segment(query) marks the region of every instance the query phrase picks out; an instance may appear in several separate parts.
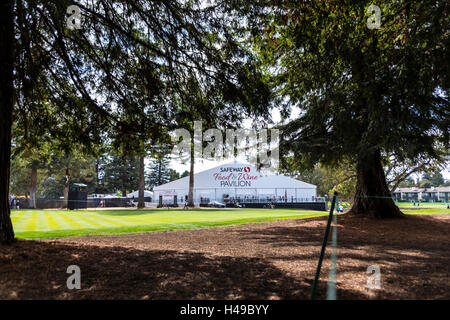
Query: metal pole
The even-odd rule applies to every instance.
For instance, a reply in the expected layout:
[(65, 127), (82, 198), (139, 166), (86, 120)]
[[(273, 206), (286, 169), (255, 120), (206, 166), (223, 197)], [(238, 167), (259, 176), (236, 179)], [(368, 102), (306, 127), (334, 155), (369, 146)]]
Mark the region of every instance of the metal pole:
[(336, 288), (336, 271), (337, 265), (336, 267), (337, 253), (337, 211), (334, 215), (334, 225), (332, 235), (332, 248), (331, 263), (327, 295), (327, 300), (335, 300), (337, 299)]
[(322, 247), (320, 255), (316, 273), (315, 278), (312, 289), (311, 296), (311, 300), (314, 300), (315, 294), (317, 288), (317, 284), (319, 279), (322, 263), (325, 251), (328, 238), (328, 236), (333, 215), (337, 194), (335, 190), (334, 194), (327, 223), (326, 229), (322, 245)]

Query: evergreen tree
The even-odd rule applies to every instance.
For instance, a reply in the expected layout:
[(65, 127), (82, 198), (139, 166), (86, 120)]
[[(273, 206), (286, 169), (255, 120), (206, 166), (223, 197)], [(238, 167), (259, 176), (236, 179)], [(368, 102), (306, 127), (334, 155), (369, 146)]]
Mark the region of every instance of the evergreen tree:
[(120, 192), (122, 197), (126, 197), (127, 193), (137, 190), (139, 186), (139, 159), (126, 157), (122, 156), (110, 156), (107, 161), (104, 167), (104, 174), (102, 178), (105, 190), (109, 193)]
[(373, 14), (366, 11), (373, 1), (283, 1), (269, 2), (256, 0), (242, 3), (239, 12), (251, 17), (250, 29), (263, 57), (275, 72), (273, 82), (278, 91), (281, 103), (299, 107), (301, 111), (298, 118), (283, 126), (281, 150), (282, 154), (294, 154), (297, 161), (308, 167), (318, 162), (329, 165), (336, 165), (342, 161), (348, 161), (356, 165), (357, 181), (352, 213), (382, 218), (404, 216), (392, 200), (382, 164), (391, 153), (400, 161), (422, 157), (439, 159), (445, 155), (440, 151), (448, 148), (450, 111), (448, 98), (450, 83), (448, 21), (449, 2), (444, 0), (406, 1), (383, 1), (379, 4), (381, 11), (381, 28), (368, 28), (367, 23)]
[(415, 187), (416, 186), (416, 182), (415, 181), (412, 177), (409, 177), (407, 178), (400, 183), (398, 187), (405, 188), (411, 187)]
[(437, 187), (443, 185), (445, 182), (443, 176), (440, 171), (435, 171), (433, 172), (425, 172), (422, 176), (422, 183), (423, 181), (427, 181), (429, 182), (431, 186)]
[(180, 173), (173, 169), (169, 169), (169, 182), (172, 181), (180, 179)]
[(95, 158), (86, 157), (80, 154), (73, 154), (71, 155), (62, 155), (53, 158), (47, 166), (44, 174), (46, 177), (42, 182), (40, 186), (40, 195), (45, 198), (58, 198), (63, 196), (64, 200), (62, 204), (62, 208), (67, 208), (68, 200), (69, 187), (71, 183), (82, 183), (87, 185), (87, 193), (93, 193), (97, 185), (97, 176), (95, 168)]
[(180, 178), (187, 177), (189, 176), (189, 172), (190, 171), (186, 170), (181, 174)]
[(154, 148), (153, 154), (153, 158), (150, 163), (148, 176), (147, 177), (147, 185), (149, 189), (153, 189), (155, 187), (166, 183), (171, 181), (171, 169), (169, 168), (170, 162), (170, 149), (164, 147)]
[[(107, 0), (90, 2), (75, 1), (82, 14), (82, 29), (69, 29), (67, 9), (74, 1), (0, 0), (0, 16), (2, 23), (0, 34), (0, 77), (2, 81), (0, 88), (0, 225), (0, 243), (11, 243), (14, 239), (8, 199), (10, 174), (11, 142), (11, 130), (14, 119), (41, 118), (35, 125), (47, 129), (67, 154), (78, 142), (87, 153), (96, 151), (95, 143), (103, 140), (106, 133), (127, 139), (134, 134), (140, 143), (147, 142), (148, 137), (142, 129), (147, 124), (157, 132), (160, 124), (173, 129), (177, 124), (173, 119), (179, 104), (177, 94), (191, 75), (195, 75), (201, 86), (216, 94), (205, 97), (222, 105), (229, 104), (246, 111), (262, 113), (268, 103), (268, 89), (263, 80), (263, 76), (255, 66), (254, 54), (249, 50), (249, 46), (238, 43), (239, 34), (231, 32), (226, 3), (205, 6), (203, 1), (150, 1), (138, 0), (130, 2)], [(155, 110), (155, 105), (167, 121), (155, 121), (151, 112), (140, 111), (147, 107)], [(162, 92), (169, 98), (164, 101), (156, 98)], [(145, 156), (143, 148), (135, 148), (141, 157)]]

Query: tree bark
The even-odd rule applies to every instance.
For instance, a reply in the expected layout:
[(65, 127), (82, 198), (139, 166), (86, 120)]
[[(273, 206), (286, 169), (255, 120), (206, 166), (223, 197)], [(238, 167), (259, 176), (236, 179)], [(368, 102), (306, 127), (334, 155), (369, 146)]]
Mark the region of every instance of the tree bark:
[(141, 156), (140, 159), (140, 164), (139, 181), (139, 185), (138, 204), (138, 209), (146, 208), (145, 207), (144, 197), (145, 183), (145, 176), (144, 165), (145, 165), (143, 156)]
[(100, 190), (100, 185), (99, 168), (99, 161), (97, 158), (95, 162), (96, 179), (95, 184), (96, 182), (95, 193), (101, 193)]
[(66, 168), (66, 177), (64, 189), (64, 199), (63, 203), (62, 208), (68, 208), (68, 199), (70, 183), (70, 173), (69, 168)]
[(385, 175), (381, 161), (381, 154), (379, 150), (377, 150), (364, 158), (360, 158), (357, 164), (357, 181), (356, 192), (353, 205), (349, 213), (368, 216), (375, 218), (397, 218), (405, 216), (396, 205), (392, 199), (390, 191), (387, 184)]
[(128, 173), (126, 171), (126, 161), (124, 161), (124, 167), (125, 165), (124, 172), (122, 174), (122, 186), (121, 195), (122, 197), (126, 197), (127, 195), (127, 189)]
[(194, 176), (194, 165), (195, 161), (194, 154), (194, 145), (192, 142), (191, 148), (190, 167), (189, 185), (188, 200), (188, 204), (186, 204), (190, 207), (194, 207), (195, 206), (194, 201)]
[(161, 158), (158, 158), (158, 175), (157, 182), (158, 180), (158, 185), (161, 185), (162, 183), (162, 163)]
[(0, 75), (1, 82), (0, 85), (0, 178), (0, 244), (10, 244), (16, 241), (10, 216), (9, 190), (10, 176), (11, 138), (12, 119), (14, 100), (13, 73), (14, 57), (14, 49), (13, 45), (14, 41), (13, 16), (13, 0), (4, 1), (0, 1)]
[(32, 162), (31, 172), (30, 191), (30, 203), (29, 207), (33, 209), (36, 209), (36, 201), (37, 181), (37, 177), (38, 161), (34, 160)]

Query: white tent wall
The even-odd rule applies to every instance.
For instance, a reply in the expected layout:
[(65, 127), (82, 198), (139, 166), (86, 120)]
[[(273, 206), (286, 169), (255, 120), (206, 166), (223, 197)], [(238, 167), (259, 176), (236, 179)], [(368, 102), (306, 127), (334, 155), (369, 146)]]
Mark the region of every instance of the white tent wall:
[[(306, 202), (315, 201), (316, 195), (316, 189), (291, 189), (277, 188), (275, 192), (270, 192), (275, 189), (261, 190), (245, 190), (241, 189), (224, 191), (219, 189), (206, 191), (194, 190), (194, 201), (196, 204), (200, 203), (201, 199), (208, 199), (211, 201), (216, 201), (223, 202), (226, 196), (236, 199), (238, 197), (243, 198), (247, 197), (250, 199), (269, 199), (273, 201), (300, 202)], [(155, 197), (153, 198), (156, 203), (161, 195), (166, 203), (173, 203), (172, 199), (176, 194), (178, 203), (182, 203), (187, 199), (188, 193), (188, 189), (183, 189), (179, 190), (173, 190), (170, 194), (165, 191), (155, 191), (154, 193)]]

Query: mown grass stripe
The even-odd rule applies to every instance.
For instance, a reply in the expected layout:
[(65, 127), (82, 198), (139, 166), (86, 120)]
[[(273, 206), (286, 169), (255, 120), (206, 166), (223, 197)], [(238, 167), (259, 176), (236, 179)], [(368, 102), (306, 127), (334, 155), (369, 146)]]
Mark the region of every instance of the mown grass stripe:
[(117, 219), (105, 218), (94, 213), (90, 212), (84, 213), (80, 213), (90, 218), (94, 218), (94, 219), (106, 222), (112, 224), (110, 225), (123, 226), (130, 224), (132, 224), (132, 222), (127, 221), (123, 219)]
[(72, 219), (66, 217), (66, 214), (62, 211), (57, 211), (49, 210), (48, 212), (59, 226), (58, 230), (59, 229), (65, 230), (66, 229), (79, 229), (83, 227), (82, 225)]
[(75, 211), (70, 213), (73, 217), (77, 217), (78, 219), (96, 227), (104, 228), (106, 227), (110, 227), (113, 226), (109, 223), (106, 224), (101, 222), (102, 221), (97, 220), (94, 218), (89, 218), (80, 213)]
[(37, 220), (38, 218), (37, 211), (31, 211), (31, 213), (27, 220), (25, 227), (25, 230), (30, 231), (36, 231), (37, 229)]
[(25, 230), (26, 224), (27, 224), (30, 217), (31, 217), (32, 212), (31, 210), (27, 210), (20, 213), (20, 216), (16, 216), (12, 218), (12, 222), (13, 224), (14, 230)]
[(80, 219), (75, 219), (68, 211), (62, 212), (58, 211), (60, 212), (57, 212), (57, 216), (64, 221), (65, 224), (70, 226), (70, 229), (82, 229), (96, 227), (96, 226), (90, 223), (84, 222)]
[(45, 231), (46, 230), (51, 230), (48, 220), (45, 214), (44, 210), (36, 210), (37, 221), (36, 222), (36, 229)]
[(11, 210), (11, 215), (10, 213), (11, 218), (18, 219), (16, 218), (21, 218), (23, 216), (27, 213), (29, 213), (32, 211), (28, 210)]
[(55, 218), (55, 214), (52, 213), (47, 210), (44, 210), (43, 212), (47, 221), (47, 223), (49, 230), (62, 229), (62, 228), (61, 224), (57, 222)]

